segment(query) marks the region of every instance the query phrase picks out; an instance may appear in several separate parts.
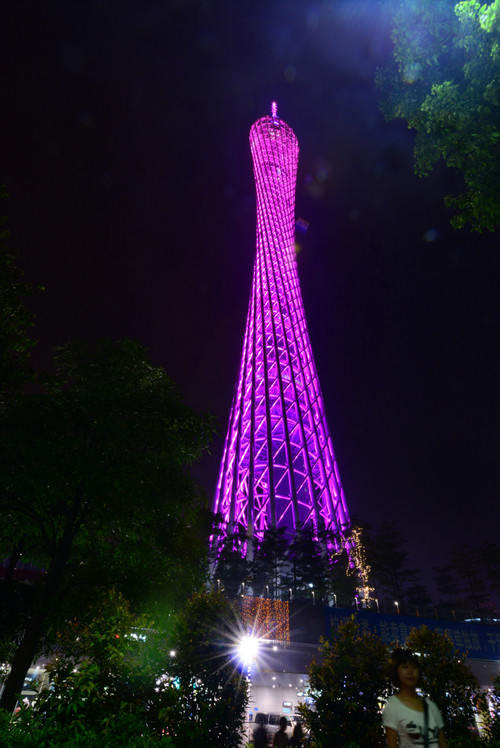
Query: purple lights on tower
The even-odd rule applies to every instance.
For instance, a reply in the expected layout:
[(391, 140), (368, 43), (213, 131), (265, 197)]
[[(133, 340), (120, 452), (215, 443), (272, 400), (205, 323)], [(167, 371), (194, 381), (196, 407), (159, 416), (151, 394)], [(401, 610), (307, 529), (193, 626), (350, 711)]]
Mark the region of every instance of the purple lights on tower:
[(251, 126), (250, 139), (257, 196), (257, 242), (252, 287), (245, 332), (240, 370), (232, 404), (228, 429), (213, 509), (222, 515), (230, 530), (240, 523), (247, 528), (248, 535), (261, 537), (266, 528), (285, 528), (292, 532), (309, 522), (317, 529), (343, 530), (349, 522), (348, 515), (325, 415), (324, 406), (309, 339), (299, 284), (294, 239), (294, 217), (295, 187), (299, 149), (297, 139), (292, 129), (278, 117), (277, 105), (273, 102), (270, 116), (261, 118)]

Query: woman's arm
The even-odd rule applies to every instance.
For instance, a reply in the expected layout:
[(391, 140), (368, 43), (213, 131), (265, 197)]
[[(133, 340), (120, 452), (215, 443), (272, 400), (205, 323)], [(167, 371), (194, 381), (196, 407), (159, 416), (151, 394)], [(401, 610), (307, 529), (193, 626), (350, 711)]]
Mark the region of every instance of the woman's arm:
[(442, 729), (440, 729), (439, 734), (439, 748), (448, 748), (448, 742), (446, 738)]
[[(397, 732), (393, 728), (387, 727), (385, 728), (386, 736), (386, 742), (387, 748), (398, 748), (398, 741)], [(442, 748), (440, 744), (439, 748)], [(446, 746), (443, 748), (447, 748), (447, 744)]]

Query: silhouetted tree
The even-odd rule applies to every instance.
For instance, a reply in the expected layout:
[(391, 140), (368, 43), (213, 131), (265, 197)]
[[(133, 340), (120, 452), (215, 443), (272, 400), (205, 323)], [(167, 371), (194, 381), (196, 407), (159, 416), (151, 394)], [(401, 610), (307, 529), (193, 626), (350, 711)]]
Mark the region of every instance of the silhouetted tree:
[(311, 524), (307, 524), (296, 531), (295, 535), (291, 540), (288, 554), (289, 562), (288, 582), (293, 591), (294, 597), (312, 598), (312, 590), (314, 590), (316, 599), (321, 600), (325, 597), (327, 585), (326, 581), (328, 566), (327, 558)]
[(284, 528), (268, 528), (264, 531), (262, 539), (255, 537), (253, 543), (253, 559), (251, 563), (251, 576), (254, 595), (267, 594), (268, 587), (270, 597), (277, 599), (280, 595), (281, 586), (280, 577), (287, 562), (288, 543)]
[(45, 569), (35, 606), (15, 652), (0, 704), (11, 711), (42, 637), (50, 626), (50, 619), (70, 601), (76, 612), (93, 585), (116, 586), (131, 602), (138, 603), (151, 597), (181, 601), (201, 579), (205, 540), (199, 520), (206, 501), (191, 479), (186, 468), (203, 453), (211, 439), (213, 420), (195, 414), (181, 402), (179, 395), (164, 371), (149, 364), (142, 346), (130, 341), (101, 341), (93, 346), (78, 342), (59, 349), (54, 358), (54, 373), (46, 377), (39, 391), (14, 399), (0, 414), (0, 513), (2, 517), (1, 555), (9, 551), (11, 545), (24, 540), (24, 557)]
[(226, 535), (220, 547), (216, 544), (212, 551), (215, 558), (213, 579), (217, 589), (222, 587), (229, 598), (234, 599), (238, 593), (249, 580), (250, 563), (248, 562), (246, 553), (247, 549), (248, 539), (244, 526), (239, 524), (235, 532)]
[(474, 548), (467, 544), (461, 544), (452, 547), (450, 567), (459, 581), (461, 591), (464, 602), (474, 616), (481, 618), (489, 617), (495, 609), (491, 598), (491, 594), (484, 567), (481, 563), (481, 548)]
[(407, 589), (419, 583), (419, 571), (407, 567), (408, 552), (404, 547), (404, 537), (393, 522), (384, 522), (375, 531), (368, 527), (364, 533), (364, 540), (367, 560), (371, 570), (371, 577), (381, 606), (385, 606), (390, 612), (394, 612), (394, 601), (398, 601), (401, 612), (405, 609), (405, 603), (407, 599)]

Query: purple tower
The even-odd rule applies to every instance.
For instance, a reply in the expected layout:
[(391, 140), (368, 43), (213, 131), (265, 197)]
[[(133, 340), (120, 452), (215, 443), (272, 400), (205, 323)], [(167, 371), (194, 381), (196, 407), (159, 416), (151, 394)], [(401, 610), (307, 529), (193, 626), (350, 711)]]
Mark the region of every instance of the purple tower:
[(349, 519), (325, 414), (324, 406), (308, 333), (299, 284), (294, 239), (294, 216), (295, 188), (299, 148), (297, 139), (292, 129), (277, 116), (277, 106), (273, 103), (271, 116), (260, 118), (250, 129), (250, 140), (257, 196), (257, 236), (255, 265), (239, 375), (233, 399), (224, 451), (214, 503), (214, 511), (221, 513), (230, 533), (240, 522), (247, 530), (248, 536), (261, 538), (266, 528), (285, 528), (292, 532), (307, 523), (312, 523), (316, 531), (325, 528), (340, 532), (348, 525)]

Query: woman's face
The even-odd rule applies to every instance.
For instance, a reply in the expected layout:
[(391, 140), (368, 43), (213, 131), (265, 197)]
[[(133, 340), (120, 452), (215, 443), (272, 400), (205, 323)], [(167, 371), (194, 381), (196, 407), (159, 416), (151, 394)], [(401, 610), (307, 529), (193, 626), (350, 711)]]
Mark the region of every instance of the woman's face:
[(405, 686), (409, 688), (415, 688), (417, 685), (419, 677), (419, 670), (418, 666), (410, 662), (402, 663), (402, 664), (398, 666), (397, 671), (399, 681), (401, 686)]

